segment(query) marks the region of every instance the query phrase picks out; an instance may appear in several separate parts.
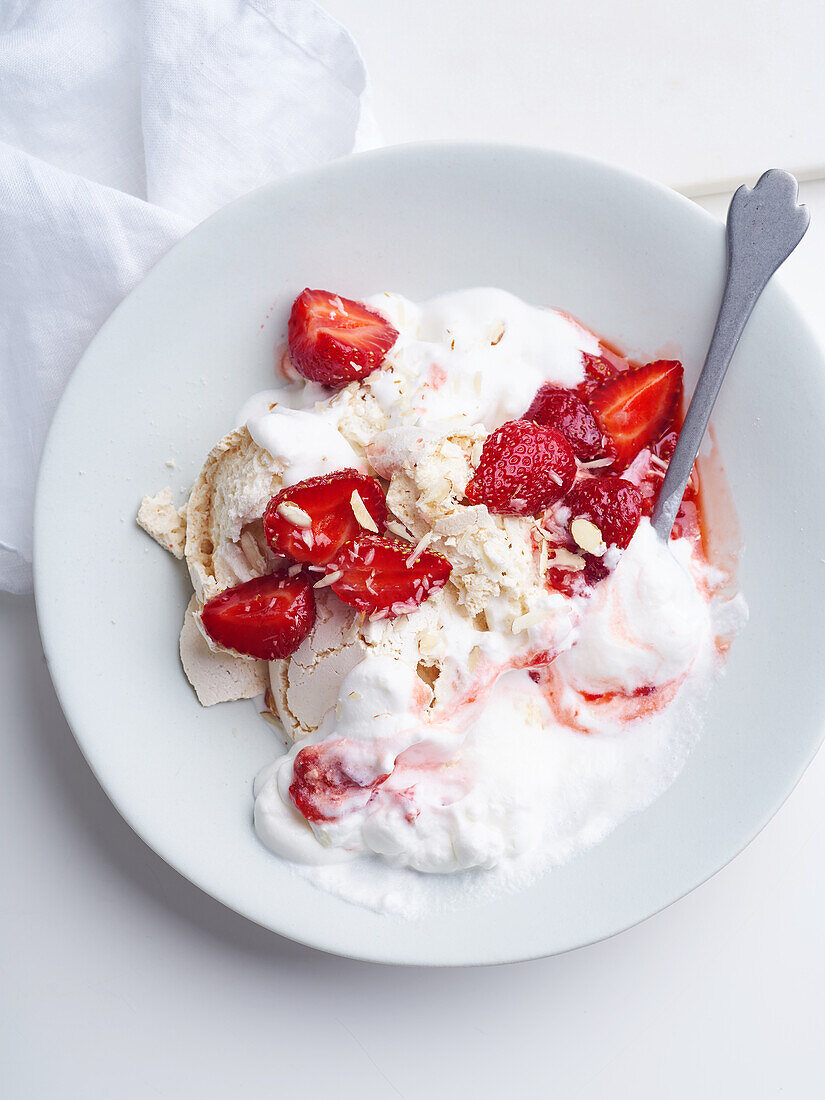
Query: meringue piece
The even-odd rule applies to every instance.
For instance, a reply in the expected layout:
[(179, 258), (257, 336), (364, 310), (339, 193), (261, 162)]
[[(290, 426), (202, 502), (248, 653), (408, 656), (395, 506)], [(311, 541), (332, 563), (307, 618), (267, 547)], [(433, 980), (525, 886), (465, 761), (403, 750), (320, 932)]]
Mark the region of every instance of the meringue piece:
[(233, 654), (225, 650), (209, 647), (197, 622), (198, 602), (194, 596), (187, 607), (179, 641), (180, 658), (185, 673), (195, 692), (200, 703), (204, 706), (211, 706), (218, 703), (252, 698), (264, 694), (268, 685), (268, 672), (266, 662)]
[(186, 506), (176, 509), (173, 502), (173, 495), (170, 487), (166, 487), (154, 496), (144, 496), (136, 516), (138, 525), (161, 546), (170, 552), (179, 560), (183, 559), (186, 534)]
[[(282, 487), (282, 468), (267, 451), (257, 445), (245, 427), (229, 433), (211, 451), (193, 487), (188, 503), (185, 555), (196, 596), (202, 605), (221, 591), (258, 575), (248, 561), (240, 541), (243, 530), (252, 525), (259, 526), (266, 504)], [(274, 566), (275, 560), (262, 537), (255, 539), (265, 560)]]

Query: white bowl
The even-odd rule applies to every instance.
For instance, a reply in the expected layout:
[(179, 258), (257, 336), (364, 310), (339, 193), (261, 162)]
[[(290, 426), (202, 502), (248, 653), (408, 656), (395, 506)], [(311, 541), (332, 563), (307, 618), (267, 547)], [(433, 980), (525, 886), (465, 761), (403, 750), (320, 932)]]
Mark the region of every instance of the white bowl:
[(272, 384), (273, 346), (283, 336), (288, 306), (304, 284), (333, 288), (352, 297), (387, 288), (417, 298), (472, 285), (499, 285), (531, 301), (565, 309), (631, 354), (681, 353), (689, 393), (710, 336), (725, 271), (723, 226), (696, 206), (661, 186), (594, 161), (542, 151), (486, 146), (405, 146), (350, 158), (259, 190), (221, 210), (173, 249), (115, 312), (87, 350), (60, 404), (44, 453), (37, 500), (35, 569), (38, 610), (46, 655), (63, 708), (90, 765), (124, 818), (163, 858), (207, 892), (248, 917), (294, 939), (342, 955), (399, 963), (456, 964), (506, 962), (556, 953), (609, 936), (656, 912), (714, 874), (753, 838), (788, 795), (820, 744), (825, 710), (823, 593), (825, 518), (821, 472), (825, 406), (823, 358), (798, 313), (778, 284), (769, 287), (752, 317), (713, 418), (747, 545), (739, 576), (753, 616), (731, 652), (727, 675), (709, 698), (705, 734), (677, 783), (651, 808), (622, 825), (605, 842), (516, 896), (415, 922), (367, 911), (318, 891), (264, 849), (251, 828), (251, 779), (273, 755), (272, 732), (247, 703), (200, 709), (177, 661), (177, 636), (189, 589), (184, 569), (139, 532), (133, 518), (143, 492), (187, 486), (247, 395)]

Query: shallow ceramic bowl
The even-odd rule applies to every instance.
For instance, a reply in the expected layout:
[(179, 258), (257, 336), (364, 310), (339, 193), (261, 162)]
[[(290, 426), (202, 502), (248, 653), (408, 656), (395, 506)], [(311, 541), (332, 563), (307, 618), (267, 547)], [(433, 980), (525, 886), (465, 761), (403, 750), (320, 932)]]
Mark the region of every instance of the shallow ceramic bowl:
[(304, 285), (333, 288), (352, 297), (387, 288), (415, 298), (473, 285), (499, 285), (532, 302), (561, 307), (628, 352), (646, 358), (678, 351), (685, 363), (688, 393), (701, 365), (719, 300), (725, 266), (724, 227), (692, 203), (660, 186), (592, 160), (511, 147), (407, 146), (362, 155), (268, 186), (226, 207), (176, 246), (114, 313), (90, 345), (59, 406), (43, 458), (36, 512), (36, 592), (45, 651), (63, 708), (89, 764), (123, 816), (153, 849), (202, 889), (258, 923), (307, 944), (350, 956), (397, 963), (463, 964), (513, 961), (560, 952), (614, 934), (666, 906), (720, 869), (755, 836), (788, 795), (819, 745), (825, 712), (825, 681), (822, 677), (825, 508), (820, 474), (825, 415), (823, 356), (782, 287), (771, 285), (753, 314), (713, 418), (746, 543), (740, 577), (753, 617), (731, 652), (727, 674), (707, 702), (707, 730), (680, 778), (658, 802), (617, 829), (605, 842), (516, 896), (414, 923), (364, 910), (315, 890), (259, 845), (251, 824), (251, 778), (273, 755), (273, 732), (248, 702), (201, 709), (182, 673), (175, 648), (189, 585), (182, 566), (152, 544), (133, 522), (140, 496), (170, 484), (188, 488), (210, 446), (231, 427), (234, 412), (249, 394), (273, 384), (273, 346), (283, 338), (288, 306)]

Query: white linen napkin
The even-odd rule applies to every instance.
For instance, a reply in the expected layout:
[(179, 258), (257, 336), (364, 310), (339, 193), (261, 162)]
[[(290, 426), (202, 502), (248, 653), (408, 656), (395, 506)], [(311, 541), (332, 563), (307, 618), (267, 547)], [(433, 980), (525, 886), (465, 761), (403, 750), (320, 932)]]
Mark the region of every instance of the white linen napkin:
[(290, 171), (318, 164), (377, 142), (366, 98), (366, 73), (358, 50), (348, 33), (310, 0), (57, 0), (7, 0), (0, 8), (0, 435), (0, 588), (19, 593), (31, 590), (32, 516), (35, 477), (42, 445), (55, 404), (86, 345), (115, 306), (172, 244), (198, 222), (232, 198)]

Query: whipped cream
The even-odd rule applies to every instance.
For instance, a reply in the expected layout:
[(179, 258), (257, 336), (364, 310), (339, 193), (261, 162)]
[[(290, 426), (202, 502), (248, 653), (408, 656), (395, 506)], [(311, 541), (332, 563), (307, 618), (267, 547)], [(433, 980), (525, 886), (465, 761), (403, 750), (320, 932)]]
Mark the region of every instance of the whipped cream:
[[(251, 397), (239, 414), (236, 430), (216, 447), (190, 501), (186, 554), (196, 591), (191, 614), (216, 589), (274, 567), (259, 522), (267, 500), (279, 490), (311, 477), (350, 467), (384, 479), (392, 534), (446, 555), (452, 566), (450, 582), (409, 616), (371, 622), (340, 602), (329, 589), (318, 589), (316, 629), (287, 660), (251, 664), (270, 680), (269, 702), (294, 744), (255, 778), (254, 823), (261, 841), (319, 885), (365, 905), (413, 915), (451, 898), (457, 902), (479, 892), (511, 889), (600, 840), (630, 814), (647, 806), (674, 780), (699, 732), (695, 706), (721, 668), (721, 652), (745, 617), (744, 605), (706, 560), (697, 537), (673, 539), (665, 547), (644, 518), (625, 551), (611, 546), (602, 560), (611, 571), (600, 583), (559, 590), (546, 584), (547, 540), (566, 530), (570, 512), (562, 505), (542, 518), (499, 516), (466, 501), (465, 490), (489, 432), (525, 412), (542, 383), (575, 388), (585, 377), (584, 355), (605, 354), (599, 339), (562, 312), (532, 306), (501, 290), (482, 288), (447, 294), (419, 304), (386, 292), (366, 300), (400, 332), (381, 369), (334, 392), (302, 380)], [(295, 760), (305, 751), (340, 782), (310, 821), (297, 809), (292, 793), (305, 772)], [(221, 674), (235, 694), (201, 693), (210, 701), (249, 694), (250, 663), (221, 652)], [(627, 475), (638, 481), (650, 476), (650, 454), (643, 451)]]
[(681, 680), (697, 664), (706, 672), (714, 654), (715, 640), (709, 605), (697, 586), (702, 580), (700, 567), (694, 564), (689, 543), (684, 539), (673, 540), (666, 546), (656, 535), (648, 519), (644, 518), (609, 579), (598, 586), (586, 605), (573, 645), (556, 660), (555, 671), (575, 688), (586, 693), (601, 694), (612, 692), (633, 693), (643, 688), (656, 688)]
[[(512, 635), (470, 631), (444, 609), (440, 616), (447, 649), (441, 668), (449, 686), (436, 699), (404, 656), (375, 647), (341, 680), (336, 707), (328, 712), (316, 731), (262, 773), (256, 784), (255, 825), (260, 837), (275, 852), (306, 863), (324, 863), (375, 854), (394, 865), (440, 873), (495, 866), (527, 855), (555, 862), (582, 846), (598, 820), (600, 833), (645, 800), (628, 767), (622, 792), (604, 799), (612, 778), (604, 769), (624, 751), (631, 760), (657, 743), (663, 770), (673, 773), (675, 745), (669, 743), (665, 718), (657, 704), (634, 716), (634, 727), (623, 731), (624, 747), (612, 741), (607, 754), (601, 739), (621, 732), (627, 717), (607, 700), (594, 704), (591, 697), (619, 691), (632, 699), (637, 692), (672, 684), (667, 706), (676, 708), (705, 690), (717, 664), (712, 606), (700, 596), (689, 569), (690, 553), (686, 540), (674, 540), (675, 553), (660, 543), (645, 518), (618, 566), (591, 598), (565, 601), (555, 609), (554, 644), (560, 651), (546, 680), (536, 683), (525, 669), (511, 668), (515, 657), (531, 653), (532, 645)], [(339, 819), (309, 824), (294, 808), (290, 795), (295, 757), (307, 744), (344, 746), (364, 765), (363, 782), (387, 774), (391, 778)], [(468, 646), (485, 653), (474, 677), (467, 673)], [(642, 788), (650, 788), (650, 768), (641, 772)], [(496, 641), (485, 650), (483, 636), (492, 634)], [(468, 689), (473, 679), (479, 689), (475, 698)]]
[(306, 479), (346, 468), (354, 468), (364, 473), (365, 464), (338, 430), (334, 422), (320, 409), (313, 411), (294, 409), (280, 403), (274, 403), (265, 412), (247, 417), (246, 426), (255, 443), (270, 454), (280, 466), (282, 487), (288, 487)]

